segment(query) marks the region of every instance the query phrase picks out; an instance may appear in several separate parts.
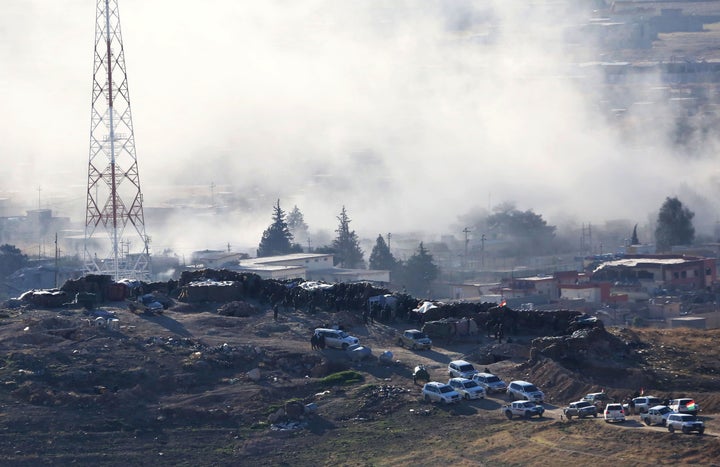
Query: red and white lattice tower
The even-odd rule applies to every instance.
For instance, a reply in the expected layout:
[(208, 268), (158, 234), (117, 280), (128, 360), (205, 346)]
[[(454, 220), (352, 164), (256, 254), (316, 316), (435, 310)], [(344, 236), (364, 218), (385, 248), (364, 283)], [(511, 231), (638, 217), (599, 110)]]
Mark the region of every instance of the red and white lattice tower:
[(117, 0), (98, 0), (96, 14), (92, 101), (91, 117), (84, 255), (86, 273), (109, 274), (116, 280), (125, 278), (129, 279), (148, 280), (150, 269), (149, 240), (145, 232), (142, 196), (136, 154), (126, 70)]

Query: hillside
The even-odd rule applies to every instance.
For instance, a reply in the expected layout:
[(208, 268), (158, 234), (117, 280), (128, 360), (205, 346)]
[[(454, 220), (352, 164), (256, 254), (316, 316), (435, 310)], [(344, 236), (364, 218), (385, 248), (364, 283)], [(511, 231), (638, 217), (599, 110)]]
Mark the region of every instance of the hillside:
[[(67, 464), (86, 465), (428, 465), (451, 462), (455, 464), (554, 465), (563, 462), (588, 465), (599, 461), (623, 465), (686, 463), (713, 464), (720, 454), (717, 414), (720, 401), (718, 331), (627, 329), (594, 330), (590, 341), (576, 333), (537, 340), (530, 333), (511, 336), (512, 342), (499, 344), (484, 335), (435, 342), (432, 351), (412, 351), (396, 346), (396, 332), (412, 326), (405, 322), (364, 324), (356, 312), (282, 310), (276, 323), (269, 307), (250, 300), (241, 306), (247, 316), (225, 316), (218, 313), (225, 303), (174, 304), (161, 315), (131, 313), (123, 303), (87, 311), (79, 308), (45, 309), (26, 306), (0, 311), (0, 407), (0, 446), (7, 465)], [(498, 409), (506, 400), (495, 396), (446, 408), (420, 401), (420, 386), (412, 384), (411, 369), (417, 362), (426, 364), (434, 380), (447, 380), (447, 362), (462, 357), (493, 370), (507, 381), (521, 378), (534, 382), (547, 393), (546, 417), (529, 421), (506, 420)], [(600, 387), (619, 400), (640, 389), (661, 397), (691, 395), (701, 404), (707, 429), (705, 436), (671, 434), (659, 428), (644, 427), (635, 416), (622, 427), (608, 425), (597, 419), (561, 421), (558, 408)], [(309, 340), (313, 327), (340, 324), (372, 349), (375, 357), (385, 350), (393, 351), (392, 363), (382, 364), (377, 358), (354, 364), (338, 349), (311, 350)], [(95, 325), (97, 314), (112, 314), (120, 321), (117, 331)], [(349, 384), (326, 377), (348, 369)], [(556, 355), (558, 344), (573, 352)], [(301, 416), (306, 404), (317, 411)]]

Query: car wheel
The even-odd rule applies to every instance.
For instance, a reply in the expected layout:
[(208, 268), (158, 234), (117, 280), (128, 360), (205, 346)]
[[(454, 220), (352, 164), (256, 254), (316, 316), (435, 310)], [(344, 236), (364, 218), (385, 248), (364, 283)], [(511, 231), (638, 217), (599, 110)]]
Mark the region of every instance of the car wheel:
[(347, 343), (343, 343), (342, 345), (342, 349), (345, 350), (347, 350), (348, 346), (348, 344)]
[(704, 432), (704, 428), (701, 428), (698, 432), (699, 437), (701, 434), (702, 436)]
[(675, 429), (673, 425), (669, 425), (668, 427), (668, 431), (671, 433), (672, 433), (676, 430)]
[(597, 412), (593, 414), (594, 418), (597, 418), (598, 417), (598, 413)]
[(683, 427), (682, 430), (683, 433), (685, 434), (689, 433), (689, 429), (685, 427)]
[(425, 402), (430, 402), (430, 398), (429, 395), (425, 394), (424, 397)]
[(508, 419), (512, 419), (513, 417), (513, 415), (511, 411), (506, 409), (505, 414)]
[(572, 419), (572, 414), (566, 414), (567, 419), (570, 420)]
[(527, 419), (531, 418), (532, 414), (530, 411), (525, 411), (524, 416)]
[(661, 426), (664, 426), (662, 427), (666, 426), (666, 421), (664, 418), (661, 422)]
[(649, 426), (651, 425), (651, 423), (649, 419), (647, 418), (643, 420), (646, 425)]
[(403, 343), (402, 339), (398, 339), (397, 345), (401, 347), (403, 347)]
[(465, 393), (467, 394), (464, 394), (464, 399), (466, 400), (470, 400), (470, 398), (469, 394)]
[(411, 348), (413, 349), (411, 350), (416, 350), (416, 346), (414, 343)]

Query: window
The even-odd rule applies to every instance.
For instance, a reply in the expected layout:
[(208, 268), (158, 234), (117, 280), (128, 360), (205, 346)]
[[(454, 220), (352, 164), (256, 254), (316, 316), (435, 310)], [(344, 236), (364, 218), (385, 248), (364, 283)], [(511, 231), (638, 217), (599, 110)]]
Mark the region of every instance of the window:
[(673, 275), (674, 279), (678, 279), (679, 278), (679, 274), (678, 272), (674, 272)]
[(712, 275), (712, 271), (711, 268), (706, 268), (705, 273), (705, 275), (709, 276)]
[(687, 278), (687, 271), (682, 271), (681, 273), (681, 277), (683, 278)]

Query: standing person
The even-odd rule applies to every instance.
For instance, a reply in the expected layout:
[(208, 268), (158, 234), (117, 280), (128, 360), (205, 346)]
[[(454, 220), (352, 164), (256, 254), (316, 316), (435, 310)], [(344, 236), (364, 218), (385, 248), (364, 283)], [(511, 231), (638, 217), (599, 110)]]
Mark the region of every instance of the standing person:
[(274, 321), (278, 322), (279, 307), (277, 302), (276, 302), (273, 307), (273, 315)]
[(318, 341), (319, 347), (322, 350), (324, 350), (326, 345), (325, 338), (325, 337), (322, 333), (319, 337)]
[(316, 350), (318, 347), (318, 340), (317, 335), (313, 333), (313, 334), (310, 340), (311, 344), (311, 348), (312, 350)]

